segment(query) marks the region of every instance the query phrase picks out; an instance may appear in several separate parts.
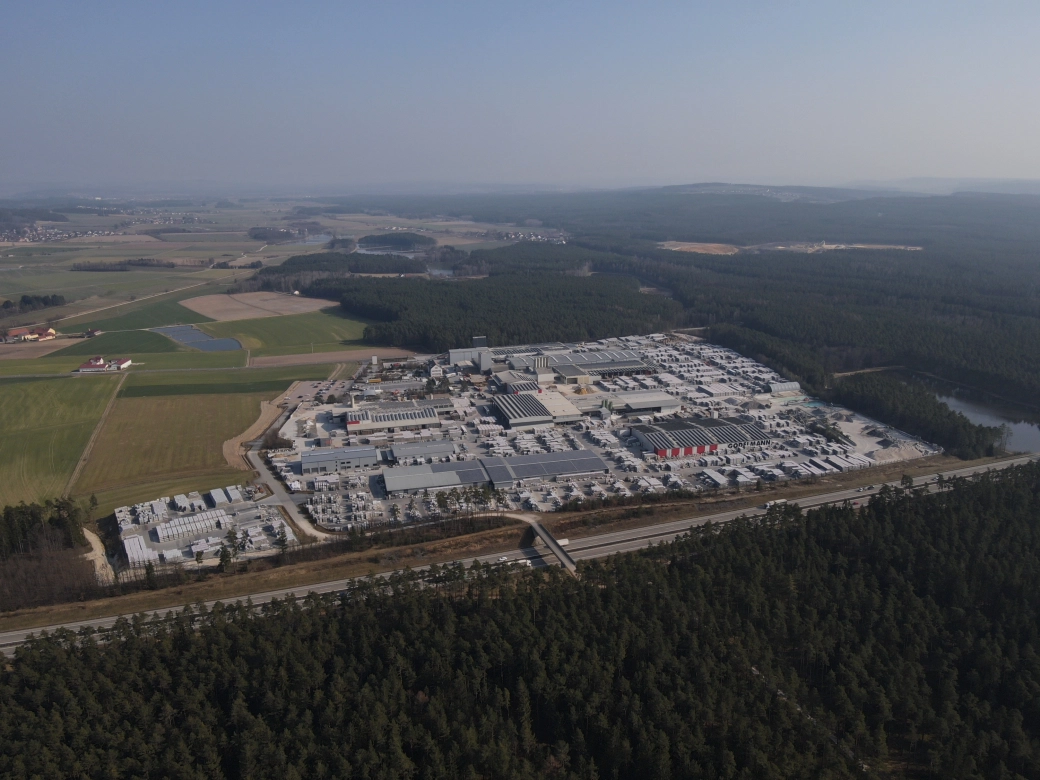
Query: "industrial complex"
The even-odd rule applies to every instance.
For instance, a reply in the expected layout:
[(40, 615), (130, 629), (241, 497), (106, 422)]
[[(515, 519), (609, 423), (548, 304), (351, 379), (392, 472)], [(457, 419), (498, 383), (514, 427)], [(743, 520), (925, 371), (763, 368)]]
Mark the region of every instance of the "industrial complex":
[(452, 507), (548, 511), (590, 498), (672, 490), (701, 491), (841, 472), (935, 453), (937, 448), (851, 412), (807, 397), (798, 385), (751, 359), (680, 332), (574, 344), (554, 343), (490, 348), (477, 336), (472, 347), (398, 363), (368, 363), (355, 383), (332, 403), (323, 403), (319, 387), (282, 420), (278, 432), (292, 447), (268, 453), (269, 465), (293, 492), (313, 521), (326, 530), (368, 529), (382, 524), (439, 518), (450, 494)]

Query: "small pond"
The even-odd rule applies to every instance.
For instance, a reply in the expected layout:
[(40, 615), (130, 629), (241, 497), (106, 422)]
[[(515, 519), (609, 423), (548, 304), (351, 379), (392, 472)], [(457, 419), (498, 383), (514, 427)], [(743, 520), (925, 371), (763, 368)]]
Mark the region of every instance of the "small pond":
[(205, 333), (192, 325), (172, 326), (151, 329), (179, 343), (206, 352), (232, 351), (242, 349), (242, 345), (234, 338), (217, 338)]

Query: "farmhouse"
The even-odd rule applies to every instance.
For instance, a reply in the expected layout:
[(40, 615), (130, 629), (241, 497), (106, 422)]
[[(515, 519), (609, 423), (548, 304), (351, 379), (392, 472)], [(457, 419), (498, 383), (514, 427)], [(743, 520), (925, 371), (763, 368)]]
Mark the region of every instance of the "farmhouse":
[(99, 373), (126, 369), (132, 364), (132, 360), (128, 358), (117, 358), (107, 361), (101, 356), (95, 356), (83, 364), (81, 364), (77, 370), (78, 373)]

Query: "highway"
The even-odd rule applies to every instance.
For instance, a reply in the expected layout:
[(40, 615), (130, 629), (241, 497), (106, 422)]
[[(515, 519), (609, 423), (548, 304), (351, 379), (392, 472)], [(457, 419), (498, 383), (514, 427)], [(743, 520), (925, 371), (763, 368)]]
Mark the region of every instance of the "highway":
[[(760, 507), (742, 509), (597, 535), (575, 540), (566, 549), (566, 555), (577, 561), (586, 560), (639, 550), (651, 545), (671, 541), (693, 528), (710, 523), (724, 523), (740, 517), (764, 514), (764, 509)], [(28, 629), (21, 629), (0, 633), (0, 653), (7, 655), (37, 633), (63, 628), (76, 631), (88, 626), (97, 630), (111, 627), (122, 617), (131, 618), (132, 613)], [(219, 602), (234, 603), (250, 599), (254, 605), (292, 596), (302, 598), (311, 593), (320, 594), (334, 593), (347, 587), (354, 579), (341, 579), (323, 583), (304, 585), (206, 602), (207, 609)], [(533, 566), (556, 565), (556, 560), (547, 547), (545, 560), (538, 550), (529, 548), (465, 559), (461, 562), (468, 566), (478, 559), (482, 564), (509, 561), (530, 560)], [(945, 478), (967, 476), (1022, 464), (1039, 459), (1040, 455), (1033, 454), (990, 465), (949, 470), (916, 478), (915, 486), (932, 485), (939, 473)], [(796, 503), (803, 508), (843, 502), (865, 501), (882, 486), (880, 482), (873, 491), (860, 491), (855, 488), (801, 498)], [(147, 619), (179, 611), (188, 605), (180, 605), (143, 613)], [(388, 577), (396, 572), (385, 572), (378, 576)], [(899, 482), (888, 482), (895, 487)]]

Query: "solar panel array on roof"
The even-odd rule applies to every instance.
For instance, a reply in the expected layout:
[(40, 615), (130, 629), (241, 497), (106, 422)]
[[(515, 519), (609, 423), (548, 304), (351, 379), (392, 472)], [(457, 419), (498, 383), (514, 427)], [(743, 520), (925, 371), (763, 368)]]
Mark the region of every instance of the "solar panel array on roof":
[(523, 393), (539, 393), (541, 389), (537, 382), (526, 380), (521, 381), (511, 381), (506, 384), (507, 392), (514, 394)]
[(508, 458), (507, 466), (515, 474), (517, 479), (545, 478), (563, 475), (588, 473), (605, 471), (607, 467), (603, 460), (596, 454), (587, 450), (573, 450), (561, 452), (546, 453)]
[(388, 493), (459, 486), (489, 484), (496, 488), (508, 487), (516, 480), (543, 479), (567, 475), (584, 474), (607, 471), (607, 464), (596, 454), (586, 450), (569, 451), (502, 458), (496, 457), (482, 458), (472, 461), (453, 462), (383, 470), (383, 477)]
[(745, 423), (735, 419), (725, 419), (709, 418), (681, 419), (663, 420), (651, 426), (634, 426), (633, 430), (647, 447), (657, 451), (678, 449), (710, 447), (715, 444), (729, 444), (738, 446), (769, 443), (770, 435), (759, 427), (751, 423)]
[(524, 424), (552, 423), (551, 412), (533, 395), (527, 394), (494, 396), (494, 403), (496, 407), (510, 425)]
[(468, 461), (430, 464), (430, 468), (433, 473), (440, 473), (451, 472), (455, 473), (462, 484), (482, 484), (488, 481), (487, 474), (478, 460), (476, 461)]
[(513, 474), (506, 463), (504, 458), (498, 457), (480, 458), (482, 464), (490, 479), (493, 486), (497, 488), (511, 484), (515, 478)]

